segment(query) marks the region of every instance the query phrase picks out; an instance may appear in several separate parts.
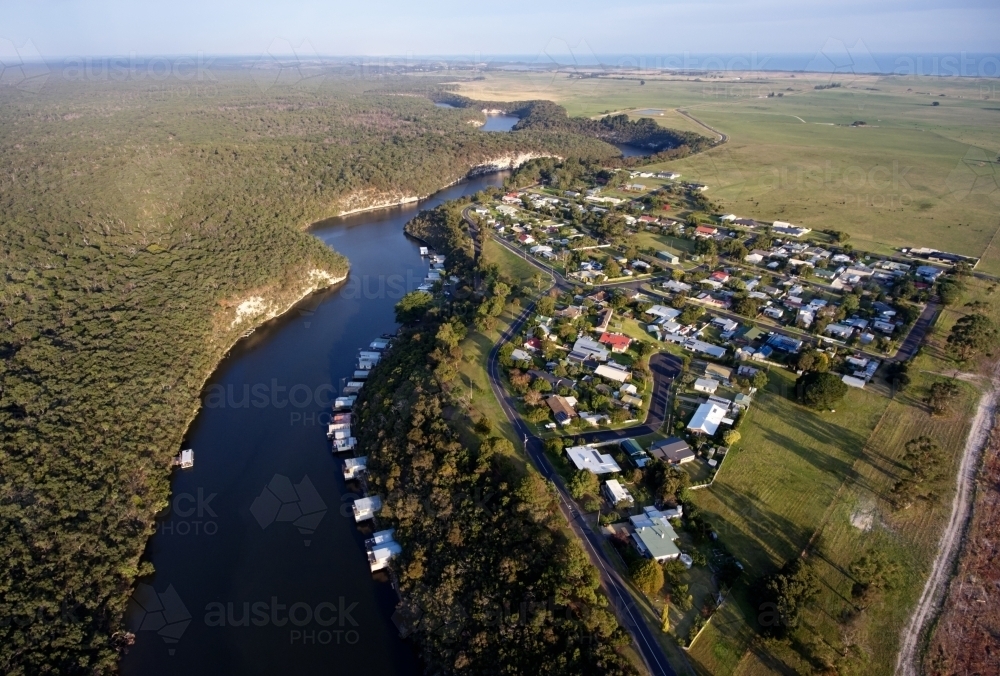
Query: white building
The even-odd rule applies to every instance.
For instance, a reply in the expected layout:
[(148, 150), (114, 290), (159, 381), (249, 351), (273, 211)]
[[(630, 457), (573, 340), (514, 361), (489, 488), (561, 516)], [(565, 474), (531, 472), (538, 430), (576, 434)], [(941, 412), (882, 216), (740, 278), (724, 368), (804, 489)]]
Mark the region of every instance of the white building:
[(715, 435), (719, 427), (726, 415), (727, 410), (721, 406), (711, 402), (700, 405), (693, 416), (687, 427), (689, 431), (706, 435), (711, 436)]
[(603, 488), (604, 493), (608, 500), (613, 505), (617, 505), (624, 502), (630, 505), (634, 504), (634, 497), (616, 480), (609, 480), (604, 483)]
[(601, 454), (594, 448), (590, 446), (575, 446), (566, 449), (566, 453), (578, 470), (582, 470), (586, 469), (594, 474), (616, 473), (622, 471), (610, 454)]

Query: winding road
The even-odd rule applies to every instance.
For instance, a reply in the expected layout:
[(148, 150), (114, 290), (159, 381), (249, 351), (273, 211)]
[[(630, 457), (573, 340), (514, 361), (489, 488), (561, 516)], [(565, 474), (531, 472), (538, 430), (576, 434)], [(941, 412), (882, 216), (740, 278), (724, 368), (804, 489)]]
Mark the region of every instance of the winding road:
[[(566, 486), (544, 453), (543, 441), (533, 433), (517, 411), (515, 400), (503, 386), (498, 358), (500, 348), (518, 334), (533, 312), (535, 303), (531, 303), (514, 319), (488, 354), (487, 369), (491, 389), (517, 435), (523, 439), (525, 452), (538, 471), (557, 487), (561, 511), (575, 534), (584, 544), (589, 558), (599, 573), (602, 586), (620, 623), (629, 633), (650, 674), (654, 676), (674, 676), (675, 672), (620, 575), (602, 547), (603, 535), (596, 533), (586, 520), (571, 497)], [(586, 435), (593, 444), (649, 434), (659, 431), (667, 415), (670, 387), (675, 377), (681, 373), (682, 361), (670, 353), (658, 353), (651, 356), (649, 365), (653, 378), (653, 390), (646, 418), (643, 423), (627, 428), (594, 432)], [(550, 275), (555, 287), (566, 289), (571, 285), (555, 270), (532, 258), (528, 261)], [(474, 237), (477, 255), (479, 250), (477, 225), (466, 211), (462, 213)], [(495, 240), (514, 251), (505, 241)]]

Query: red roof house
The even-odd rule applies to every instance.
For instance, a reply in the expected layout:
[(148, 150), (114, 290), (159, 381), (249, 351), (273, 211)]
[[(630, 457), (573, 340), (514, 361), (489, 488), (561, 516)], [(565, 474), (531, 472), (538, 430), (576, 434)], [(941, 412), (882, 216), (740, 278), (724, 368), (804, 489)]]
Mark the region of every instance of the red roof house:
[(613, 353), (622, 353), (626, 351), (631, 343), (631, 339), (627, 336), (619, 333), (604, 332), (599, 338), (599, 342), (608, 345)]

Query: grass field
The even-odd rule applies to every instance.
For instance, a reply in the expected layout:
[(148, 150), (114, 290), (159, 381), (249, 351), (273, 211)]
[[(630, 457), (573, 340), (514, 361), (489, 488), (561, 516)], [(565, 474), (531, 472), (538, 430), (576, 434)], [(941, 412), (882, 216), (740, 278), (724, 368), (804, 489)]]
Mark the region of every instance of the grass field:
[[(850, 233), (857, 246), (885, 252), (900, 246), (926, 246), (984, 258), (979, 269), (1000, 275), (1000, 240), (991, 244), (1000, 224), (1000, 164), (996, 163), (1000, 140), (1000, 106), (980, 88), (984, 81), (963, 78), (851, 77), (838, 89), (816, 90), (812, 87), (829, 81), (829, 76), (770, 74), (738, 83), (649, 78), (643, 86), (634, 80), (580, 79), (535, 74), (490, 72), (485, 79), (461, 84), (460, 91), (469, 96), (496, 100), (546, 98), (564, 105), (570, 114), (591, 116), (618, 110), (664, 109), (664, 117), (655, 117), (662, 125), (697, 131), (699, 126), (675, 112), (680, 108), (731, 137), (728, 143), (704, 153), (658, 166), (680, 172), (684, 178), (709, 184), (709, 197), (724, 210), (750, 217), (787, 220), (816, 229), (832, 228)], [(763, 98), (771, 91), (783, 93), (783, 97)], [(856, 121), (865, 121), (865, 127), (849, 126)]]

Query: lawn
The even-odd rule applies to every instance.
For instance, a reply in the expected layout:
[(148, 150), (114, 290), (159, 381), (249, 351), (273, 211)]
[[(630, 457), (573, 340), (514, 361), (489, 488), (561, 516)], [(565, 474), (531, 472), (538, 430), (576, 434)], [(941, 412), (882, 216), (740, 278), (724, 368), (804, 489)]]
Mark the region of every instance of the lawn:
[[(926, 246), (984, 258), (980, 269), (1000, 274), (1000, 242), (990, 243), (997, 230), (996, 208), (1000, 202), (1000, 169), (995, 160), (1000, 141), (997, 107), (980, 96), (980, 81), (967, 78), (858, 77), (838, 89), (814, 90), (815, 76), (770, 74), (745, 84), (699, 82), (678, 77), (648, 77), (643, 87), (631, 80), (553, 78), (551, 74), (489, 73), (485, 79), (461, 84), (462, 94), (493, 100), (547, 98), (565, 106), (571, 115), (593, 115), (620, 110), (665, 109), (658, 123), (672, 125), (679, 108), (729, 135), (729, 143), (701, 154), (654, 167), (681, 172), (683, 179), (709, 184), (708, 197), (726, 211), (764, 220), (783, 219), (817, 229), (832, 228), (850, 233), (856, 246), (885, 252), (900, 246)], [(784, 97), (758, 98), (769, 91), (780, 91)], [(940, 105), (932, 107), (929, 90)], [(691, 130), (690, 120), (677, 127)], [(864, 127), (849, 126), (863, 120)]]

